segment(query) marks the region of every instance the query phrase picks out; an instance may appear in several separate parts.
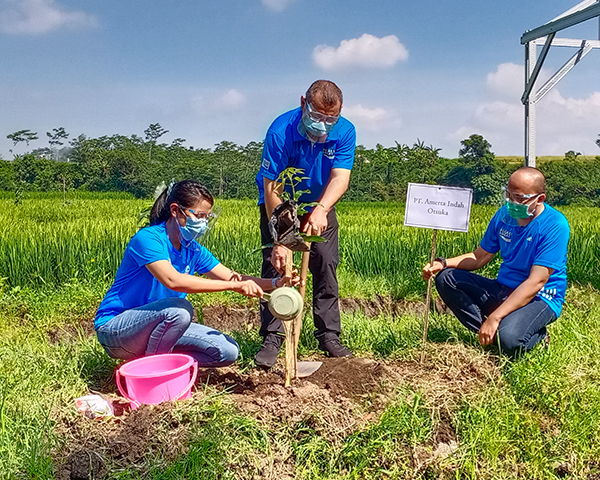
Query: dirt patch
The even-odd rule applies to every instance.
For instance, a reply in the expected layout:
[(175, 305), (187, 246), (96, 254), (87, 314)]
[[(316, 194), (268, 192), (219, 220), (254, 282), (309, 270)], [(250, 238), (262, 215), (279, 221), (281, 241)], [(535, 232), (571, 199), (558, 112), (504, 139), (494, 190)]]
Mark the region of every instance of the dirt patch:
[(230, 306), (222, 305), (217, 305), (213, 306), (208, 306), (203, 308), (203, 318), (202, 323), (217, 330), (226, 332), (237, 331), (248, 331), (260, 327), (260, 317), (258, 309), (253, 309), (243, 305)]
[[(221, 331), (247, 331), (260, 327), (260, 314), (257, 306), (237, 305), (231, 306), (221, 305), (203, 307), (203, 324)], [(341, 298), (339, 301), (340, 311), (347, 313), (359, 311), (369, 317), (376, 317), (382, 314), (397, 316), (408, 315), (423, 315), (425, 307), (424, 302), (414, 302), (403, 300), (396, 300), (389, 296), (377, 296), (373, 299)], [(435, 308), (438, 313), (451, 313), (445, 304), (440, 298), (435, 298)]]
[(77, 319), (73, 322), (61, 325), (61, 326), (49, 330), (47, 333), (48, 342), (54, 345), (65, 341), (69, 342), (76, 341), (80, 338), (81, 332), (86, 338), (95, 334), (94, 323), (94, 315), (89, 316), (85, 316)]
[[(121, 416), (103, 420), (93, 420), (78, 416), (60, 419), (56, 427), (57, 433), (68, 441), (61, 450), (55, 453), (56, 478), (60, 480), (98, 479), (103, 477), (108, 468), (128, 468), (143, 461), (148, 455), (160, 452), (165, 459), (172, 460), (187, 450), (187, 430), (172, 414), (174, 403), (165, 403), (157, 406), (141, 406), (138, 410), (129, 411)], [(167, 437), (161, 427), (166, 421), (169, 426)]]
[[(348, 312), (361, 311), (365, 316), (372, 317), (376, 317), (382, 314), (397, 316), (408, 315), (420, 316), (424, 314), (425, 308), (424, 301), (416, 302), (417, 301), (396, 300), (389, 296), (378, 296), (373, 299), (341, 298), (339, 301), (341, 312)], [(439, 297), (435, 299), (435, 308), (438, 313), (451, 313), (443, 301)]]
[[(188, 414), (194, 403), (212, 390), (222, 391), (241, 413), (255, 418), (273, 432), (284, 425), (293, 428), (300, 424), (311, 428), (328, 441), (339, 442), (352, 433), (360, 430), (370, 423), (375, 423), (391, 400), (402, 398), (410, 402), (415, 392), (420, 393), (428, 409), (432, 412), (434, 429), (427, 446), (421, 446), (413, 452), (415, 471), (422, 471), (452, 453), (458, 445), (453, 416), (460, 399), (476, 394), (489, 379), (499, 379), (499, 371), (491, 356), (481, 355), (461, 344), (437, 344), (428, 346), (426, 361), (383, 361), (361, 358), (326, 358), (315, 355), (309, 359), (323, 361), (321, 368), (311, 376), (294, 381), (291, 388), (284, 388), (284, 374), (281, 357), (275, 368), (268, 372), (258, 369), (242, 371), (236, 366), (218, 369), (202, 369), (199, 374), (197, 386), (190, 403), (166, 403), (153, 407), (145, 406), (133, 411), (121, 408), (118, 417), (101, 421), (89, 420), (74, 413), (55, 412), (57, 433), (67, 441), (54, 458), (59, 480), (86, 478), (102, 478), (106, 471), (138, 465), (142, 468), (148, 455), (159, 455), (167, 461), (186, 452), (193, 415)], [(261, 457), (261, 471), (270, 473), (264, 478), (294, 478), (293, 452), (274, 452), (273, 456)]]

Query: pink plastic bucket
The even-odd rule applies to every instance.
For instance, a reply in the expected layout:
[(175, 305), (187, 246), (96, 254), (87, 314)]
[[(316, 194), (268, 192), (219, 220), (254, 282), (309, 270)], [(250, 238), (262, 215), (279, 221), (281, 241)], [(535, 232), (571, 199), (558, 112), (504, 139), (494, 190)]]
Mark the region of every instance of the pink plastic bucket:
[[(142, 404), (157, 404), (166, 401), (190, 398), (192, 388), (197, 377), (198, 365), (196, 360), (187, 354), (158, 354), (135, 359), (121, 365), (116, 371), (116, 383), (121, 394), (130, 401), (132, 409), (136, 409)], [(126, 389), (123, 388), (122, 379), (125, 380)]]

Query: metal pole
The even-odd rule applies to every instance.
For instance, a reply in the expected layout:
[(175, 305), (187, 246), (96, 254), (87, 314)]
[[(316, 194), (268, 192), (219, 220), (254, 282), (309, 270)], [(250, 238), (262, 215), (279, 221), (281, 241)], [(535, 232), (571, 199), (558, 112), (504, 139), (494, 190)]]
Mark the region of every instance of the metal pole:
[[(531, 92), (525, 104), (525, 166), (536, 167), (536, 147), (535, 142), (536, 138), (535, 107), (536, 94), (532, 87)], [(525, 89), (534, 70), (537, 58), (536, 45), (534, 41), (526, 43), (525, 53)]]

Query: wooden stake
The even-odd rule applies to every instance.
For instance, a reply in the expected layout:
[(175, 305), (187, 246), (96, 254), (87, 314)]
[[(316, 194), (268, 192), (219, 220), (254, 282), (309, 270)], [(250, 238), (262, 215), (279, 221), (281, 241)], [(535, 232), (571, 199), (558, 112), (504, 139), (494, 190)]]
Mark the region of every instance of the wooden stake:
[[(285, 357), (286, 366), (285, 373), (285, 381), (284, 386), (287, 387), (291, 386), (291, 380), (296, 377), (297, 371), (297, 355), (295, 345), (294, 347), (296, 334), (295, 329), (295, 320), (290, 321), (284, 321), (283, 324), (286, 332), (285, 341), (286, 346)], [(285, 276), (291, 276), (293, 268), (293, 251), (288, 249), (287, 251), (285, 271)]]
[[(311, 244), (307, 242), (309, 252), (302, 252), (302, 260), (300, 274), (300, 278), (305, 283), (298, 288), (299, 292), (302, 298), (304, 304), (306, 289), (306, 283), (308, 271), (310, 254), (310, 250)], [(294, 320), (294, 347), (295, 357), (297, 360), (297, 351), (302, 327), (304, 308)], [(306, 234), (311, 236), (311, 228), (310, 225), (307, 229)], [(296, 367), (294, 378), (298, 378)], [(297, 367), (297, 361), (295, 366)]]
[[(420, 361), (423, 364), (425, 357), (425, 349), (427, 340), (428, 332), (428, 321), (430, 306), (431, 298), (432, 282), (434, 278), (433, 276), (429, 278), (428, 283), (425, 306), (426, 305), (424, 316), (424, 325), (421, 356)], [(437, 229), (433, 229), (433, 233), (430, 265), (432, 265), (436, 256)]]

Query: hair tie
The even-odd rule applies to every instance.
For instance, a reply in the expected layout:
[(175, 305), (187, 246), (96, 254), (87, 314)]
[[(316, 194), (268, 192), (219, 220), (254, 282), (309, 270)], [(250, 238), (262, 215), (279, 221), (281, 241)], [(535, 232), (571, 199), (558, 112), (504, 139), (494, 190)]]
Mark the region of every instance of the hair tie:
[(171, 195), (173, 187), (175, 183), (175, 181), (173, 178), (168, 186), (167, 191), (167, 198)]

